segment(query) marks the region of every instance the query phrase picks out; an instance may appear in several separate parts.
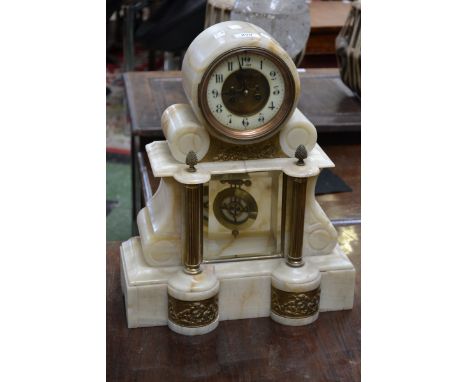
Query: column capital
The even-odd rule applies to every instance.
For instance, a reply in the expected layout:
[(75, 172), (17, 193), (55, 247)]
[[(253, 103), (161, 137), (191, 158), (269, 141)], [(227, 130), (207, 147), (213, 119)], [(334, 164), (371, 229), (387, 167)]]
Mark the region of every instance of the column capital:
[(197, 168), (197, 172), (190, 172), (185, 168), (180, 168), (174, 175), (174, 179), (178, 182), (182, 184), (192, 185), (203, 184), (207, 182), (211, 179), (211, 175), (209, 172), (201, 170)]
[(311, 164), (311, 161), (307, 159), (304, 160), (305, 165), (301, 166), (296, 165), (295, 160), (291, 160), (291, 164), (286, 166), (282, 169), (283, 173), (290, 177), (297, 178), (307, 178), (318, 175), (320, 172), (320, 168), (315, 165)]

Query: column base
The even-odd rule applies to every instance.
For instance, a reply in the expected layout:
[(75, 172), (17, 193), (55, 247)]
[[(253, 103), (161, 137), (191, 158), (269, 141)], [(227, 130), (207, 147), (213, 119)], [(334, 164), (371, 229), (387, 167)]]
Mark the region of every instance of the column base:
[(292, 326), (302, 326), (310, 324), (317, 320), (319, 314), (318, 312), (312, 316), (303, 318), (288, 318), (278, 315), (271, 311), (270, 315), (271, 319), (276, 322), (283, 325)]
[(168, 323), (168, 327), (173, 331), (179, 334), (191, 336), (198, 335), (206, 334), (216, 329), (219, 323), (219, 315), (218, 315), (215, 320), (211, 323), (205, 326), (197, 327), (193, 327), (181, 326), (176, 324), (169, 320)]
[(309, 263), (307, 263), (300, 267), (290, 267), (283, 261), (275, 270), (272, 274), (271, 295), (271, 311), (270, 316), (274, 321), (284, 325), (295, 326), (299, 326), (311, 324), (318, 318), (320, 301), (320, 287), (321, 275), (318, 269)]
[(170, 329), (180, 334), (187, 335), (196, 335), (205, 334), (213, 330), (218, 326), (219, 320), (218, 298), (219, 286), (219, 281), (214, 273), (213, 268), (208, 267), (200, 273), (195, 275), (188, 275), (181, 270), (168, 280), (168, 325)]

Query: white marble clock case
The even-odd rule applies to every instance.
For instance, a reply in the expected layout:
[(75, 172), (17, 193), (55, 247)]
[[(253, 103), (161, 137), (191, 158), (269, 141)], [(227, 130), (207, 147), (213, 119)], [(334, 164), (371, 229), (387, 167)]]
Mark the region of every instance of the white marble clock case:
[[(176, 160), (171, 154), (166, 141), (147, 144), (147, 150), (154, 176), (161, 177), (161, 184), (148, 206), (141, 210), (137, 219), (140, 236), (131, 238), (121, 245), (121, 283), (125, 298), (127, 320), (129, 328), (168, 325), (168, 283), (172, 276), (182, 269), (181, 254), (181, 211), (179, 206), (181, 187), (176, 180), (185, 170), (186, 166)], [(321, 272), (321, 287), (320, 312), (349, 309), (353, 307), (355, 272), (354, 267), (338, 245), (336, 231), (315, 199), (315, 184), (320, 169), (334, 166), (332, 162), (319, 146), (315, 145), (306, 160), (307, 168), (316, 170), (316, 175), (309, 178), (308, 183), (305, 217), (303, 254), (306, 265)], [(219, 280), (219, 321), (270, 316), (270, 297), (272, 273), (284, 262), (284, 258), (265, 259), (202, 264), (202, 275), (212, 275)], [(282, 171), (287, 172), (294, 160), (290, 158), (269, 159), (223, 162), (202, 162), (197, 165), (201, 176), (230, 173), (243, 173), (261, 171)]]
[[(276, 157), (265, 159), (214, 161), (207, 157), (212, 140), (198, 105), (198, 85), (206, 69), (217, 56), (232, 48), (249, 46), (267, 49), (280, 57), (287, 64), (293, 75), (295, 84), (294, 105), (296, 105), (300, 92), (299, 78), (293, 62), (275, 40), (260, 28), (246, 22), (227, 22), (214, 25), (200, 34), (189, 47), (183, 63), (183, 85), (190, 105), (174, 104), (163, 113), (161, 123), (167, 141), (154, 142), (146, 146), (154, 177), (161, 178), (159, 188), (147, 205), (138, 213), (137, 222), (140, 236), (131, 238), (121, 245), (121, 281), (125, 299), (128, 327), (165, 325), (182, 334), (201, 334), (215, 329), (217, 321), (271, 316), (274, 320), (287, 325), (303, 325), (317, 319), (317, 313), (304, 319), (291, 319), (275, 316), (271, 308), (271, 287), (288, 292), (302, 292), (303, 288), (318, 290), (320, 284), (320, 311), (351, 309), (353, 305), (355, 271), (352, 264), (339, 247), (335, 229), (315, 199), (315, 186), (320, 169), (334, 166), (332, 162), (316, 143), (317, 135), (315, 127), (296, 107), (291, 108), (288, 119), (277, 132), (276, 148), (280, 154)], [(260, 172), (282, 172), (291, 177), (307, 178), (302, 255), (306, 265), (294, 269), (285, 265), (284, 257), (262, 255), (254, 259), (219, 262), (211, 261), (223, 254), (208, 251), (201, 266), (203, 272), (192, 277), (183, 273), (182, 261), (184, 230), (182, 195), (184, 184), (210, 183), (216, 193), (216, 177), (220, 175), (259, 173)], [(168, 296), (184, 301), (195, 301), (218, 294), (218, 317), (208, 327), (196, 328), (178, 327), (168, 320)], [(188, 173), (184, 162), (188, 151), (195, 151), (199, 160), (196, 173)], [(309, 151), (305, 166), (295, 166), (294, 152), (300, 143)], [(247, 241), (238, 241), (228, 253), (235, 253), (243, 245), (249, 245)], [(255, 190), (258, 196), (263, 190)], [(286, 231), (285, 242), (289, 238)]]

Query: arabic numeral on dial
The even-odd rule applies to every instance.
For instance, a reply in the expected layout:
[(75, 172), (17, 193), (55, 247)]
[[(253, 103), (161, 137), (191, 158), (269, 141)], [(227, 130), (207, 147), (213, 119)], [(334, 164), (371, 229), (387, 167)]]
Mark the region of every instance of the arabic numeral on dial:
[(223, 111), (223, 106), (221, 104), (217, 104), (219, 105), (216, 105), (216, 112), (218, 113), (222, 113)]
[(246, 129), (249, 125), (249, 123), (248, 118), (244, 118), (242, 122), (242, 124)]
[(212, 93), (213, 98), (217, 98), (219, 94), (218, 90), (214, 89), (213, 89), (211, 93)]
[(272, 70), (271, 72), (270, 70), (270, 76), (272, 80), (275, 80), (276, 79), (276, 75), (277, 75), (276, 71)]
[(274, 102), (273, 104), (273, 100), (270, 105), (270, 106), (267, 107), (272, 110), (275, 108)]
[(223, 74), (215, 74), (215, 82), (218, 83), (222, 83), (223, 81)]
[(263, 123), (264, 121), (264, 116), (261, 114), (259, 114), (258, 122)]

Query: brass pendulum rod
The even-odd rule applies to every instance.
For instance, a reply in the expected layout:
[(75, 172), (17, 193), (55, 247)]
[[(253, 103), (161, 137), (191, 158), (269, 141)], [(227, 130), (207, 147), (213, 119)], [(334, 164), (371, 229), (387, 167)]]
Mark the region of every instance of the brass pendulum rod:
[(290, 177), (291, 181), (291, 198), (290, 221), (290, 243), (287, 255), (287, 264), (293, 267), (299, 267), (303, 265), (302, 252), (304, 229), (305, 206), (306, 198), (307, 182), (308, 178)]
[(203, 184), (184, 184), (184, 195), (185, 201), (184, 205), (185, 211), (185, 223), (186, 227), (185, 232), (185, 241), (183, 258), (184, 266), (184, 271), (188, 274), (197, 274), (201, 272), (200, 264), (201, 264), (203, 256)]

